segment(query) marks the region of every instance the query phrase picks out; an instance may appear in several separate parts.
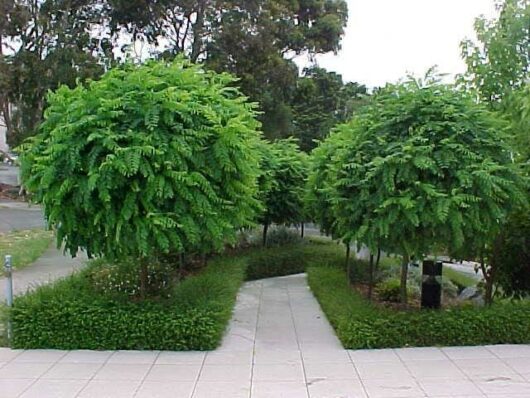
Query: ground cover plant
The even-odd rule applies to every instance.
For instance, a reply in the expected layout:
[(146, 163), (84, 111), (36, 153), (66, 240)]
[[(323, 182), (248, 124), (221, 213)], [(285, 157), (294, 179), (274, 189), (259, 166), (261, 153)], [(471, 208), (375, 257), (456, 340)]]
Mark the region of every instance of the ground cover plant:
[(12, 348), (94, 349), (119, 349), (204, 350), (217, 348), (231, 315), (237, 292), (245, 276), (245, 262), (242, 257), (217, 257), (202, 271), (166, 289), (155, 289), (151, 297), (139, 300), (136, 281), (113, 280), (101, 286), (102, 271), (106, 276), (110, 272), (106, 264), (95, 262), (79, 273), (50, 285), (40, 287), (35, 291), (16, 298), (10, 313), (13, 331)]
[(16, 231), (5, 233), (0, 233), (0, 257), (3, 265), (4, 256), (8, 254), (12, 256), (12, 264), (15, 269), (20, 269), (36, 261), (50, 246), (53, 239), (53, 232), (39, 229)]
[(478, 308), (471, 305), (441, 310), (398, 310), (379, 306), (370, 302), (348, 284), (344, 269), (336, 267), (324, 267), (314, 266), (308, 268), (308, 283), (345, 348), (352, 349), (401, 347), (412, 346), (457, 346), (491, 344), (530, 344), (530, 303), (526, 301), (518, 302), (498, 302), (489, 307)]

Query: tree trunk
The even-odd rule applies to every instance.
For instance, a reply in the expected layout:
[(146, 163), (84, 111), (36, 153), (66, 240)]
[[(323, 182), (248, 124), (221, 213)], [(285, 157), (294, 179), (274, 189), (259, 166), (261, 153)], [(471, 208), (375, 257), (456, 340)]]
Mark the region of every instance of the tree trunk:
[(267, 234), (269, 226), (269, 224), (264, 224), (263, 227), (263, 236), (262, 241), (263, 247), (266, 247), (267, 241)]
[(301, 226), (301, 238), (304, 238), (304, 224), (302, 221)]
[(372, 300), (373, 289), (374, 279), (374, 256), (372, 252), (370, 254), (369, 274), (368, 294), (368, 298), (371, 302)]
[(377, 250), (377, 255), (375, 264), (375, 268), (374, 271), (377, 271), (379, 266), (381, 255), (381, 250), (379, 247)]
[(148, 262), (146, 258), (143, 256), (140, 260), (140, 298), (145, 299), (147, 291), (148, 275)]
[(190, 58), (192, 62), (197, 62), (198, 58), (201, 53), (201, 48), (203, 43), (204, 25), (204, 17), (206, 5), (206, 1), (199, 2), (197, 10), (197, 15), (195, 23), (193, 27), (192, 26), (193, 33), (192, 52), (191, 50)]
[(185, 260), (185, 258), (184, 253), (180, 253), (179, 256), (179, 280), (185, 279), (184, 278)]
[(400, 295), (401, 303), (406, 304), (408, 300), (407, 293), (407, 285), (408, 269), (408, 265), (410, 258), (408, 254), (407, 254), (403, 256), (401, 270), (401, 274)]
[(350, 251), (351, 251), (349, 242), (346, 245), (346, 262), (345, 260), (347, 274), (348, 282), (349, 286), (352, 282), (352, 272), (350, 264)]
[(491, 306), (493, 302), (493, 276), (491, 271), (486, 268), (485, 260), (483, 255), (481, 255), (480, 264), (481, 269), (484, 276), (485, 282), (485, 295), (484, 299), (487, 306)]

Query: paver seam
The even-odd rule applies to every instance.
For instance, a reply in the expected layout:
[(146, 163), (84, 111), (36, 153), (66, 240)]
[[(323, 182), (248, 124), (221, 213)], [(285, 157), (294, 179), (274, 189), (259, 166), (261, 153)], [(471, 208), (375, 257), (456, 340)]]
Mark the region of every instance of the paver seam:
[(136, 397), (140, 389), (143, 385), (147, 377), (151, 371), (156, 362), (158, 358), (161, 354), (161, 350), (160, 352), (159, 350), (153, 361), (149, 367), (148, 371), (146, 372), (140, 381), (140, 383), (135, 390), (133, 394), (133, 397)]
[(252, 349), (252, 357), (251, 368), (250, 381), (249, 398), (253, 397), (252, 396), (253, 381), (254, 375), (255, 358), (256, 340), (257, 332), (259, 324), (260, 312), (262, 302), (263, 290), (264, 290), (263, 285), (263, 281), (260, 281), (259, 285), (260, 287), (260, 292), (258, 302), (257, 311), (256, 322), (254, 330), (254, 339)]
[(499, 356), (492, 350), (490, 350), (488, 346), (485, 346), (485, 349), (491, 353), (494, 357), (498, 359), (504, 364), (508, 367), (518, 375), (522, 377), (523, 380), (526, 380), (525, 376), (520, 373), (513, 367), (507, 362), (504, 360), (508, 358), (503, 358)]
[(114, 351), (113, 353), (106, 358), (100, 366), (87, 381), (86, 383), (76, 395), (76, 398), (79, 397), (89, 384), (93, 381), (95, 377), (104, 366), (107, 365), (107, 364), (110, 359), (117, 351)]
[(348, 357), (350, 360), (357, 376), (363, 391), (366, 397), (369, 397), (368, 390), (367, 390), (363, 380), (361, 377), (360, 373), (355, 363), (355, 362), (350, 354), (350, 350), (346, 350)]
[[(38, 377), (34, 379), (32, 383), (29, 384), (26, 388), (22, 390), (18, 397), (21, 397), (26, 392), (35, 384), (40, 380), (41, 380), (42, 376), (45, 374), (63, 358), (67, 355), (68, 351), (65, 351), (61, 357), (57, 358), (55, 362), (51, 362), (49, 367)], [(10, 363), (11, 363), (15, 360), (14, 359), (21, 355), (22, 353), (27, 351), (28, 350), (23, 350), (20, 354), (11, 359)]]
[(190, 398), (192, 398), (195, 394), (197, 387), (205, 362), (208, 355), (208, 353), (207, 353), (203, 356), (199, 370), (195, 379), (194, 382), (193, 388), (190, 394)]
[[(526, 383), (530, 384), (530, 380), (527, 379), (524, 375), (519, 372), (507, 362), (504, 360), (508, 358), (503, 358), (499, 356), (492, 350), (487, 346), (485, 346), (485, 349), (491, 353), (494, 357), (498, 359), (510, 369), (517, 375), (521, 377), (522, 380)], [(482, 388), (481, 388), (477, 384), (477, 389), (478, 387), (481, 392), (483, 392)]]
[(418, 386), (420, 390), (424, 395), (424, 397), (428, 397), (428, 395), (419, 382), (415, 376), (411, 371), (404, 360), (401, 357), (395, 350), (396, 349), (392, 349), (392, 350), (395, 354), (404, 367), (410, 375), (414, 381), (417, 386)]
[(299, 339), (298, 332), (294, 318), (294, 313), (292, 307), (290, 291), (287, 285), (285, 288), (287, 294), (290, 314), (291, 316), (291, 320), (295, 334), (296, 338), (296, 341), (301, 362), (303, 374), (307, 397), (310, 398), (309, 388), (307, 378), (305, 367), (304, 360)]
[(487, 396), (483, 391), (467, 373), (461, 368), (458, 365), (443, 349), (439, 349), (445, 357), (455, 366), (456, 366), (459, 371), (462, 372), (467, 380), (472, 383), (472, 384), (484, 397), (488, 397)]

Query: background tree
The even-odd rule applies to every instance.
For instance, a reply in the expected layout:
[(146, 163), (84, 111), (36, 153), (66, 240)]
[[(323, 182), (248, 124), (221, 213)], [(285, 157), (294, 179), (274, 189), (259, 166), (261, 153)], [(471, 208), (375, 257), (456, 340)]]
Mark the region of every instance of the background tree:
[[(463, 55), (468, 67), (463, 79), (469, 86), (478, 92), (482, 100), (509, 122), (510, 142), (514, 160), (519, 166), (523, 176), (530, 177), (530, 37), (530, 2), (518, 0), (507, 0), (499, 4), (499, 17), (493, 20), (477, 19), (475, 27), (479, 43), (466, 41), (462, 43)], [(506, 293), (521, 296), (525, 280), (520, 278), (527, 268), (524, 245), (528, 232), (526, 228), (530, 223), (530, 214), (525, 206), (518, 206), (512, 211), (497, 237), (489, 244), (481, 259), (481, 265), (487, 281), (487, 296), (491, 297), (494, 283), (499, 282)], [(527, 187), (526, 196), (530, 201), (530, 189)], [(514, 249), (511, 256), (507, 253)]]
[(284, 0), (212, 0), (188, 1), (160, 0), (155, 2), (111, 0), (111, 19), (114, 32), (124, 27), (129, 31), (134, 39), (140, 38), (161, 48), (155, 50), (166, 56), (182, 53), (188, 55), (192, 61), (203, 60), (209, 68), (219, 71), (227, 71), (239, 77), (241, 90), (254, 101), (258, 101), (263, 112), (260, 117), (265, 135), (270, 138), (286, 137), (292, 135), (293, 129), (290, 102), (298, 74), (298, 69), (292, 59), (295, 55), (305, 53), (312, 55), (338, 50), (348, 14), (346, 2), (342, 0), (304, 0), (295, 2)]
[(355, 109), (365, 102), (363, 98), (367, 92), (366, 87), (355, 83), (343, 83), (341, 75), (334, 72), (329, 72), (322, 68), (314, 66), (304, 70), (304, 76), (298, 79), (296, 88), (294, 92), (292, 101), (294, 134), (299, 140), (301, 149), (305, 151), (309, 151), (316, 146), (315, 140), (319, 140), (325, 138), (336, 124), (347, 121), (352, 115)]
[(1, 5), (3, 13), (0, 17), (0, 70), (0, 82), (2, 90), (0, 101), (2, 115), (8, 127), (8, 140), (13, 145), (19, 144), (24, 137), (33, 134), (41, 121), (47, 91), (56, 89), (61, 83), (74, 87), (77, 79), (81, 81), (100, 76), (104, 69), (104, 57), (109, 63), (112, 58), (111, 44), (108, 38), (93, 36), (100, 26), (104, 6), (101, 2), (92, 0), (72, 1), (47, 0), (43, 1), (11, 0), (2, 0)]
[(342, 233), (340, 229), (341, 225), (337, 222), (337, 218), (333, 211), (333, 185), (336, 181), (336, 173), (330, 166), (334, 157), (342, 148), (346, 144), (344, 135), (332, 133), (326, 140), (319, 142), (318, 146), (311, 151), (308, 178), (306, 186), (305, 204), (307, 216), (319, 226), (321, 232), (331, 236), (334, 239), (341, 239), (346, 249), (346, 258), (345, 265), (348, 277), (348, 281), (352, 281), (354, 272), (351, 268), (350, 258), (351, 246), (351, 241), (348, 236)]
[(89, 256), (107, 256), (113, 258), (138, 257), (144, 273), (148, 259), (164, 253), (193, 251), (206, 252), (221, 249), (225, 243), (235, 241), (236, 229), (253, 223), (257, 204), (257, 173), (259, 158), (257, 150), (258, 126), (253, 108), (231, 85), (234, 80), (230, 75), (204, 71), (200, 67), (179, 59), (173, 63), (153, 62), (143, 66), (126, 65), (105, 74), (101, 80), (72, 89), (63, 86), (50, 96), (45, 120), (38, 135), (26, 145), (22, 159), (23, 180), (36, 202), (42, 203), (48, 224), (57, 230), (58, 243), (64, 242), (66, 248), (73, 256), (81, 249), (86, 250)]
[(285, 139), (265, 144), (262, 148), (262, 157), (260, 183), (260, 195), (263, 205), (263, 212), (259, 220), (263, 226), (263, 245), (266, 245), (268, 228), (272, 224), (297, 224), (304, 221), (304, 192), (307, 175), (308, 160), (306, 154), (300, 150), (294, 139)]
[(495, 281), (501, 288), (504, 295), (509, 297), (524, 298), (530, 296), (530, 218), (528, 214), (529, 209), (523, 207), (518, 211), (512, 213), (506, 224), (494, 241), (491, 250), (491, 266), (495, 271)]
[(490, 20), (483, 18), (478, 18), (475, 23), (475, 29), (478, 40), (477, 44), (470, 40), (462, 41), (462, 54), (467, 66), (467, 73), (463, 79), (478, 91), (482, 99), (497, 108), (502, 108), (501, 104), (509, 97), (511, 93), (518, 90), (528, 81), (530, 70), (530, 3), (525, 0), (505, 0), (499, 4), (500, 15), (498, 19)]
[(429, 79), (425, 82), (413, 81), (388, 86), (375, 95), (373, 103), (366, 107), (352, 121), (337, 128), (337, 134), (343, 134), (346, 144), (333, 158), (331, 173), (338, 173), (333, 192), (334, 214), (345, 239), (365, 244), (372, 250), (379, 247), (402, 256), (401, 296), (405, 302), (408, 264), (411, 257), (421, 258), (439, 250), (457, 250), (473, 241), (478, 248), (490, 241), (513, 205), (524, 200), (522, 182), (511, 161), (509, 148), (505, 146), (499, 121), (481, 105), (477, 105), (472, 96)]

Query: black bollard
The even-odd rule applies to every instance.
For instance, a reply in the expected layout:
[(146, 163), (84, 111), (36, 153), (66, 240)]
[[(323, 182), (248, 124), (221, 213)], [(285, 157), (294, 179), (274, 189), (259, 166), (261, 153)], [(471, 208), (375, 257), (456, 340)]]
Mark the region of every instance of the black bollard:
[(421, 298), (421, 308), (439, 309), (441, 306), (441, 296), (442, 286), (441, 282), (442, 270), (442, 262), (440, 261), (435, 262), (431, 260), (423, 260), (423, 272)]

